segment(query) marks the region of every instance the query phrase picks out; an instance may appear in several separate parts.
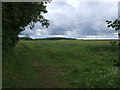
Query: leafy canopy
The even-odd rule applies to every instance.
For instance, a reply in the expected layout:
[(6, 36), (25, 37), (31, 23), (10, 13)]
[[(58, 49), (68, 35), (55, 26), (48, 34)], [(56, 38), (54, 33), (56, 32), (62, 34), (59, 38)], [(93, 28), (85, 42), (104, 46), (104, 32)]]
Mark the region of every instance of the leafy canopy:
[(2, 30), (3, 32), (2, 37), (3, 41), (2, 46), (3, 44), (2, 50), (3, 48), (3, 53), (7, 51), (12, 47), (14, 47), (19, 40), (18, 35), (20, 32), (24, 30), (25, 26), (29, 25), (31, 29), (33, 29), (36, 22), (40, 22), (42, 26), (48, 27), (49, 26), (49, 22), (48, 20), (44, 18), (43, 14), (47, 12), (45, 4), (47, 2), (3, 2), (2, 5)]

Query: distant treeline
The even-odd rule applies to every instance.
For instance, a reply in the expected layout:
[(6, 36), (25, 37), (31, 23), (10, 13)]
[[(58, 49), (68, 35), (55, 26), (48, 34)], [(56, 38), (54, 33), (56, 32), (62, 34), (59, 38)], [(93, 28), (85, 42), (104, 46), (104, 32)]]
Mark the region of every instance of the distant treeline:
[[(79, 40), (77, 39), (76, 38), (72, 38), (62, 37), (55, 37), (45, 38), (33, 39), (29, 37), (20, 37), (19, 36), (20, 40)], [(120, 41), (117, 39), (79, 39), (80, 40), (89, 41), (93, 41), (91, 40), (98, 41)]]
[(20, 37), (20, 40), (78, 40), (74, 38), (70, 38), (60, 37), (56, 37), (44, 38), (35, 39), (24, 37)]

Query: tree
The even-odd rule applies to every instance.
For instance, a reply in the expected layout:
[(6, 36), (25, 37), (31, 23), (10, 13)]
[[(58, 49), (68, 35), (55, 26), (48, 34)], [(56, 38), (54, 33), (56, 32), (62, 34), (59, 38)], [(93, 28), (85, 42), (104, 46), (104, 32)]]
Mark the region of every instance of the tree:
[(118, 59), (113, 61), (116, 63), (114, 65), (118, 67), (120, 70), (120, 52), (119, 54), (120, 48), (120, 0), (118, 3), (118, 19), (117, 19), (113, 21), (107, 21), (109, 20), (106, 21), (108, 25), (107, 26), (107, 27), (111, 27), (115, 29), (115, 31), (118, 31), (118, 41), (119, 39), (118, 46)]
[(18, 41), (19, 40), (18, 35), (21, 31), (23, 31), (25, 26), (30, 25), (30, 28), (33, 29), (36, 22), (40, 22), (42, 26), (46, 26), (47, 27), (49, 26), (49, 22), (48, 20), (44, 18), (43, 14), (47, 12), (45, 4), (47, 2), (2, 2), (2, 42), (3, 40), (2, 45), (3, 46), (2, 49), (3, 54), (7, 52), (10, 49), (16, 45)]
[(117, 19), (113, 21), (107, 21), (109, 20), (106, 21), (108, 25), (107, 26), (107, 27), (111, 27), (115, 29), (115, 31), (120, 30), (120, 20), (118, 19)]
[[(108, 25), (107, 27), (111, 27), (115, 29), (115, 31), (116, 31), (120, 30), (120, 0), (118, 3), (118, 19), (117, 19), (113, 21), (107, 21), (109, 20), (106, 21)], [(119, 40), (120, 38), (120, 32), (118, 32)]]
[[(117, 31), (120, 30), (120, 20), (118, 19), (117, 19), (113, 21), (106, 21), (108, 25), (106, 26), (109, 27), (114, 28), (116, 32)], [(114, 60), (114, 65), (118, 67), (119, 69), (120, 67), (120, 53), (118, 52), (118, 59), (116, 60)], [(120, 50), (120, 40), (118, 43), (118, 50), (119, 52)], [(120, 32), (118, 32), (118, 39), (120, 39)]]

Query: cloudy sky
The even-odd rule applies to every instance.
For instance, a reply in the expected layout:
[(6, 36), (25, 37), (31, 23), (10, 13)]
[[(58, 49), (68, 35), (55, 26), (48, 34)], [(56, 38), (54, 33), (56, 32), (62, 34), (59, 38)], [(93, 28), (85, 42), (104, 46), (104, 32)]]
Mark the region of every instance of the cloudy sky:
[(114, 19), (118, 18), (118, 2), (116, 1), (112, 2), (113, 0), (106, 2), (96, 1), (98, 2), (91, 1), (93, 2), (84, 1), (84, 2), (79, 0), (79, 2), (75, 2), (75, 0), (66, 0), (62, 1), (62, 0), (57, 1), (53, 0), (52, 2), (47, 4), (47, 7), (48, 13), (43, 15), (50, 21), (50, 26), (47, 28), (41, 27), (41, 25), (40, 23), (36, 23), (35, 28), (32, 30), (29, 29), (29, 27), (26, 27), (25, 31), (21, 32), (22, 34), (26, 34), (35, 35), (40, 37), (55, 36), (75, 37), (78, 38), (88, 38), (86, 37), (92, 38), (96, 37), (105, 38), (117, 38), (117, 32), (115, 31), (111, 28), (107, 28), (106, 25), (106, 20), (116, 20)]

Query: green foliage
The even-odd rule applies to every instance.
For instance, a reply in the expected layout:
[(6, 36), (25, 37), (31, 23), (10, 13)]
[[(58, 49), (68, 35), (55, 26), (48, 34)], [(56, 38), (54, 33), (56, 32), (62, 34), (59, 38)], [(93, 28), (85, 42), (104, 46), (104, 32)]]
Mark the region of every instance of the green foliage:
[(35, 23), (39, 21), (40, 22), (42, 26), (46, 26), (47, 27), (49, 26), (49, 22), (48, 20), (44, 18), (43, 14), (46, 13), (47, 13), (46, 7), (43, 2), (2, 2), (2, 22), (3, 34), (2, 38), (3, 44), (3, 54), (9, 49), (12, 47), (14, 47), (18, 41), (19, 40), (17, 35), (23, 30), (25, 29), (23, 28), (29, 24), (31, 29), (33, 29), (35, 24)]
[(107, 26), (107, 27), (111, 27), (115, 29), (116, 31), (120, 29), (120, 20), (117, 19), (113, 21), (107, 21), (109, 20), (106, 21), (108, 25)]
[(34, 41), (30, 40), (26, 40), (19, 42), (19, 43), (14, 49), (11, 54), (10, 54), (3, 58), (3, 88), (118, 88), (120, 87), (118, 83), (119, 82), (118, 77), (117, 68), (113, 66), (113, 61), (110, 61), (114, 58), (117, 58), (117, 46), (115, 46), (115, 50), (113, 53), (113, 48), (109, 43), (109, 41), (95, 41), (65, 40), (38, 40)]
[[(107, 21), (107, 27), (109, 27), (110, 29), (110, 27), (114, 29), (116, 30), (114, 31), (116, 31), (120, 30), (120, 20), (118, 19), (117, 19), (113, 21), (108, 21), (107, 19), (106, 23)], [(118, 57), (115, 61), (114, 59), (114, 65), (118, 67), (119, 69), (120, 67), (120, 53), (118, 53)], [(118, 48), (119, 46), (118, 51), (120, 51), (120, 42), (119, 40), (118, 46)], [(112, 46), (114, 46), (116, 42), (110, 42)], [(120, 39), (120, 32), (118, 32), (118, 39)]]
[(113, 47), (117, 42), (115, 41), (110, 41), (110, 43)]

